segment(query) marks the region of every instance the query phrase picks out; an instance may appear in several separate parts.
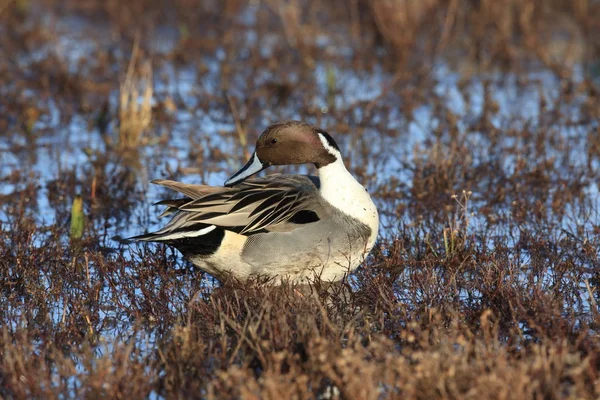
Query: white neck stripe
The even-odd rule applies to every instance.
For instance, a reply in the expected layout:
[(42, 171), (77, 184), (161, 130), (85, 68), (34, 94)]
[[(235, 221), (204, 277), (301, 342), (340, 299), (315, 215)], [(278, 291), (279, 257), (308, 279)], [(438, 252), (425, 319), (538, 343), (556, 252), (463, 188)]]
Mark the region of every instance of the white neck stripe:
[(329, 154), (333, 155), (337, 159), (341, 159), (341, 155), (339, 151), (337, 149), (330, 145), (327, 139), (323, 134), (319, 133), (317, 133), (318, 137), (322, 144)]

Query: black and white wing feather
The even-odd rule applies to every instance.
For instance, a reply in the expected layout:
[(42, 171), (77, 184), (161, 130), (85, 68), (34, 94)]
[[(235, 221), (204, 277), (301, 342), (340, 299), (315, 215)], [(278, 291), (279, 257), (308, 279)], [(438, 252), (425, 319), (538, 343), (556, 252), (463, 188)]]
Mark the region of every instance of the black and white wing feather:
[(175, 181), (159, 180), (153, 182), (177, 191), (185, 195), (187, 199), (164, 200), (158, 203), (168, 207), (163, 215), (176, 213), (172, 220), (161, 230), (154, 233), (153, 240), (160, 240), (160, 235), (171, 237), (178, 232), (191, 232), (205, 229), (213, 225), (245, 235), (274, 230), (281, 231), (289, 231), (295, 229), (299, 223), (315, 222), (319, 219), (314, 209), (314, 198), (317, 187), (314, 181), (308, 177), (287, 175), (283, 180), (280, 175), (271, 175), (264, 178), (251, 179), (232, 188), (226, 188), (184, 184)]

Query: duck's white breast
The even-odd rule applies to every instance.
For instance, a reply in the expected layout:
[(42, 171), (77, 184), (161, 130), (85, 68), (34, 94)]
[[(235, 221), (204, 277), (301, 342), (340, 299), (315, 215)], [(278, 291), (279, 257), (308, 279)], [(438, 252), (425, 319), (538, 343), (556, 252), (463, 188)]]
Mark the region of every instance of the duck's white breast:
[(361, 185), (346, 169), (340, 157), (337, 161), (319, 169), (320, 187), (320, 194), (330, 204), (351, 217), (365, 224), (371, 228), (371, 234), (367, 246), (366, 252), (370, 251), (374, 244), (378, 233), (379, 223), (379, 217), (377, 209), (366, 188)]

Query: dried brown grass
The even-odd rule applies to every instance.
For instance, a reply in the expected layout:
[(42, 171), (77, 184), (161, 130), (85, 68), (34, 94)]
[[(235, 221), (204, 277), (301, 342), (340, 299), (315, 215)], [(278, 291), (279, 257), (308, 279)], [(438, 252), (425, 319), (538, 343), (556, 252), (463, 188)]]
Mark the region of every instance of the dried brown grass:
[[(600, 323), (597, 313), (581, 314), (577, 297), (582, 293), (577, 278), (583, 265), (598, 263), (597, 252), (583, 249), (577, 241), (562, 241), (560, 246), (569, 251), (551, 250), (542, 238), (525, 234), (516, 247), (501, 241), (488, 250), (483, 237), (471, 237), (454, 253), (432, 251), (446, 247), (443, 237), (430, 237), (429, 243), (415, 238), (419, 228), (406, 229), (391, 241), (383, 241), (370, 264), (358, 273), (352, 296), (317, 288), (314, 297), (301, 297), (293, 287), (272, 288), (255, 283), (233, 285), (210, 292), (199, 291), (193, 275), (177, 273), (176, 260), (162, 250), (147, 249), (130, 259), (93, 250), (93, 246), (82, 253), (62, 243), (69, 226), (40, 232), (32, 219), (14, 218), (3, 230), (1, 251), (3, 336), (0, 345), (3, 397), (87, 396), (138, 397), (154, 393), (166, 396), (222, 398), (315, 398), (321, 393), (339, 391), (341, 398), (579, 398), (593, 398), (598, 395), (598, 335), (588, 326)], [(532, 260), (524, 265), (513, 258), (521, 251), (527, 251)], [(555, 276), (553, 284), (537, 278), (550, 273)]]
[(424, 2), (375, 0), (366, 2), (372, 12), (378, 29), (385, 40), (396, 49), (403, 60), (410, 58), (413, 51), (424, 51), (431, 56), (442, 53), (452, 58), (452, 54), (468, 54), (468, 60), (476, 60), (484, 70), (504, 64), (512, 65), (538, 60), (562, 76), (568, 76), (573, 67), (586, 59), (593, 53), (597, 54), (600, 43), (594, 38), (587, 36), (589, 27), (598, 28), (594, 16), (600, 12), (598, 3), (588, 0), (572, 2), (533, 0), (474, 1), (468, 0), (431, 0)]
[(143, 62), (139, 60), (139, 37), (136, 37), (125, 77), (120, 85), (119, 96), (119, 133), (118, 144), (121, 149), (135, 149), (140, 146), (151, 125), (152, 118), (153, 78), (151, 62), (147, 61)]

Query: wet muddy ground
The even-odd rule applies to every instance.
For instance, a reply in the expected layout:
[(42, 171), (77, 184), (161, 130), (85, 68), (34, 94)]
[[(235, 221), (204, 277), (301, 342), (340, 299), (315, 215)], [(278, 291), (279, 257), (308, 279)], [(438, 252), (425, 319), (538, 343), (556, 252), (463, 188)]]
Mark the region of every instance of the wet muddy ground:
[[(379, 0), (336, 1), (326, 4), (310, 1), (150, 1), (104, 2), (0, 1), (0, 396), (7, 398), (53, 397), (346, 398), (597, 398), (600, 394), (599, 288), (600, 284), (600, 2), (428, 0), (412, 3)], [(259, 133), (271, 122), (297, 118), (323, 127), (337, 140), (350, 170), (371, 192), (382, 216), (379, 241), (368, 260), (349, 279), (345, 292), (316, 284), (313, 296), (299, 297), (293, 287), (270, 288), (257, 282), (221, 284), (190, 265), (174, 250), (165, 246), (125, 244), (113, 239), (151, 231), (164, 223), (153, 203), (170, 194), (148, 183), (157, 178), (219, 185), (245, 162)], [(313, 168), (281, 169), (314, 173)]]

